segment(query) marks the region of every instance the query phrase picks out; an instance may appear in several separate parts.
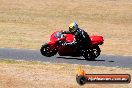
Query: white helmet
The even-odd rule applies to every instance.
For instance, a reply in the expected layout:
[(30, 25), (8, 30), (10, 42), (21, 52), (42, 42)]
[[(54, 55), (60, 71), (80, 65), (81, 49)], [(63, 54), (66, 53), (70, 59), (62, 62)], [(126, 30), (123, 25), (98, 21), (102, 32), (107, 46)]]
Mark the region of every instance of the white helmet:
[(69, 27), (69, 31), (71, 32), (75, 32), (78, 28), (78, 24), (74, 22), (70, 24)]

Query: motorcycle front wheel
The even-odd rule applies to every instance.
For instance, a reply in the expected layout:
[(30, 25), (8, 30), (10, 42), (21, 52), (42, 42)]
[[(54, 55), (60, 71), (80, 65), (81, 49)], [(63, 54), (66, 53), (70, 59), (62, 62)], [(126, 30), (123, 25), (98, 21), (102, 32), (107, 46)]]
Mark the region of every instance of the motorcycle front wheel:
[(51, 49), (50, 45), (48, 45), (47, 43), (43, 45), (42, 46), (40, 50), (41, 54), (47, 57), (50, 57), (56, 55), (57, 51), (56, 49)]

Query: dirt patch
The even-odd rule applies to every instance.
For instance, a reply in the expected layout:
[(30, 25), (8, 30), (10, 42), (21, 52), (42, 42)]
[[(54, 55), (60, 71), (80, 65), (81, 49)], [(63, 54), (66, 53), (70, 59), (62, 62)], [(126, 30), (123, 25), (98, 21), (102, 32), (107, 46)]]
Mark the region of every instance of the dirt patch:
[[(80, 67), (80, 65), (61, 64), (59, 64), (43, 63), (33, 62), (35, 63), (29, 62), (13, 62), (11, 63), (6, 61), (2, 61), (1, 63), (0, 61), (0, 87), (3, 88), (45, 88), (56, 88), (60, 87), (67, 88), (81, 88), (79, 87), (86, 88), (103, 88), (101, 87), (110, 88), (131, 88), (131, 83), (129, 84), (108, 84), (110, 85), (102, 84), (87, 84), (83, 86), (78, 85), (76, 82), (75, 77), (78, 67)], [(90, 74), (90, 73), (95, 74), (108, 74), (106, 73), (113, 74), (120, 74), (118, 73), (124, 74), (128, 74), (132, 75), (132, 71), (131, 69), (123, 68), (106, 67), (86, 66), (81, 66), (82, 68), (86, 70), (86, 72)]]

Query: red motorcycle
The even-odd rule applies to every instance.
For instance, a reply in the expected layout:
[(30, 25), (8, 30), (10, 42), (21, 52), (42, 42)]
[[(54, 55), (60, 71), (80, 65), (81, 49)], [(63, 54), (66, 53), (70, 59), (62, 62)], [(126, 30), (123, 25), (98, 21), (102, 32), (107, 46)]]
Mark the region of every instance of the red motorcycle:
[(50, 57), (56, 55), (57, 53), (61, 56), (71, 56), (75, 57), (82, 56), (87, 60), (95, 60), (95, 58), (96, 58), (100, 55), (101, 49), (100, 51), (99, 45), (102, 45), (104, 41), (103, 37), (101, 36), (90, 36), (91, 42), (91, 43), (90, 47), (88, 47), (84, 49), (81, 48), (81, 45), (77, 47), (67, 46), (63, 46), (64, 42), (70, 42), (74, 41), (74, 35), (70, 34), (64, 34), (60, 31), (56, 31), (58, 32), (55, 32), (51, 35), (50, 40), (51, 41), (43, 45), (42, 46), (40, 50), (41, 54), (45, 56)]

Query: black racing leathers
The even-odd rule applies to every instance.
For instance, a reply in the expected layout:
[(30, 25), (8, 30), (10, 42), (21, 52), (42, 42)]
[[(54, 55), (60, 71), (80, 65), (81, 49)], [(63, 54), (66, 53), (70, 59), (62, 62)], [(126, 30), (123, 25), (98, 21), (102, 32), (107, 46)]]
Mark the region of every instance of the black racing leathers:
[(61, 33), (66, 34), (71, 34), (75, 35), (75, 40), (72, 42), (71, 43), (67, 43), (67, 45), (75, 45), (80, 46), (80, 45), (84, 47), (89, 46), (90, 46), (91, 42), (91, 40), (88, 34), (86, 34), (88, 33), (83, 30), (79, 28), (73, 33), (72, 33), (69, 31), (64, 31)]

